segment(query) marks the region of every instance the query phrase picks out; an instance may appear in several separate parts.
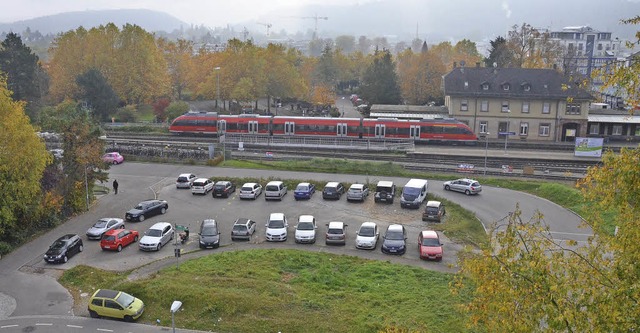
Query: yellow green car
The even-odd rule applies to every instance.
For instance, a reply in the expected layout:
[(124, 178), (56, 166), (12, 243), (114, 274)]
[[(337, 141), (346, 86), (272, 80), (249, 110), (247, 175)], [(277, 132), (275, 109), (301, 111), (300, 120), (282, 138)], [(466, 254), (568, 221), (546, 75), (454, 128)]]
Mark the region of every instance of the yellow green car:
[(106, 289), (99, 289), (90, 297), (88, 308), (89, 313), (92, 318), (107, 317), (122, 319), (127, 322), (131, 322), (139, 318), (144, 313), (144, 303), (139, 299), (124, 292)]

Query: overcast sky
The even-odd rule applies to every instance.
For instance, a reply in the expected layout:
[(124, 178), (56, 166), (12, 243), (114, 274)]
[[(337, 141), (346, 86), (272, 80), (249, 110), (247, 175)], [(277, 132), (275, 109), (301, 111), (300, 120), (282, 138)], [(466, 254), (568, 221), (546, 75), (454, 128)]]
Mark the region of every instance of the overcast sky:
[(299, 6), (313, 4), (345, 5), (358, 3), (362, 4), (376, 0), (0, 0), (0, 22), (6, 23), (65, 12), (75, 11), (111, 9), (151, 9), (166, 12), (188, 23), (201, 24), (211, 27), (246, 21), (253, 21), (270, 12), (277, 12), (295, 16)]

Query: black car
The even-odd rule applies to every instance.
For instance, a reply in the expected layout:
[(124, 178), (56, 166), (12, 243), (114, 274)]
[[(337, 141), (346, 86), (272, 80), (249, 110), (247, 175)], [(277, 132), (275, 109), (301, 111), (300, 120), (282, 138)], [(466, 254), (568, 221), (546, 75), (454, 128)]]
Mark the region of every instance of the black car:
[(216, 182), (213, 189), (212, 194), (213, 197), (223, 197), (228, 198), (230, 194), (235, 192), (236, 190), (236, 186), (233, 182), (227, 181), (219, 181), (217, 182)]
[(146, 217), (148, 217), (159, 214), (165, 214), (168, 207), (168, 203), (164, 200), (160, 200), (154, 199), (141, 202), (136, 206), (125, 214), (125, 221), (144, 221)]
[(346, 191), (345, 190), (343, 184), (338, 182), (330, 182), (325, 185), (322, 194), (323, 199), (340, 199), (342, 194)]
[(78, 253), (83, 251), (83, 244), (82, 240), (78, 235), (74, 234), (67, 234), (57, 239), (53, 244), (52, 244), (44, 255), (44, 260), (49, 263), (62, 262), (66, 263), (70, 257)]
[(406, 231), (404, 226), (397, 224), (393, 224), (388, 226), (387, 230), (383, 238), (383, 242), (381, 248), (381, 252), (388, 254), (396, 254), (401, 255), (406, 252)]

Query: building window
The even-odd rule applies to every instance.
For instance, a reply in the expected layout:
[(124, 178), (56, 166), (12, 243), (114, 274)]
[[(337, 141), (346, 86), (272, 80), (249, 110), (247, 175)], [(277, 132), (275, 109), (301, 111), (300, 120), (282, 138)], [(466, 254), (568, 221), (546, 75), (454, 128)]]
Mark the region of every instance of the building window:
[(578, 50), (583, 50), (583, 43), (579, 43), (578, 46)]
[(489, 101), (485, 100), (484, 100), (482, 101), (481, 102), (481, 110), (479, 110), (483, 112), (487, 112), (489, 111), (488, 104), (489, 106)]
[(574, 115), (582, 113), (581, 112), (581, 104), (579, 103), (567, 103), (566, 108), (566, 114)]
[(526, 92), (530, 91), (531, 87), (529, 84), (525, 84), (527, 85), (524, 85), (524, 91), (528, 91)]
[(527, 122), (523, 122), (521, 123), (520, 124), (520, 133), (518, 133), (522, 136), (527, 136), (528, 134), (528, 124)]
[(522, 105), (522, 113), (529, 113), (529, 102), (523, 102)]
[(547, 137), (550, 136), (550, 124), (546, 123), (542, 123), (544, 124), (540, 124), (539, 131), (539, 136), (543, 137)]
[(487, 133), (488, 125), (488, 121), (480, 121), (479, 125), (480, 131), (480, 133)]
[(550, 112), (550, 103), (546, 102), (543, 103), (542, 112), (544, 114), (549, 114)]
[(612, 135), (622, 135), (622, 125), (613, 125), (612, 130)]
[(506, 82), (503, 86), (503, 90), (508, 91), (510, 89), (510, 85), (507, 83)]
[(599, 133), (599, 124), (597, 123), (592, 123), (594, 124), (590, 124), (590, 127), (589, 134), (594, 135), (598, 135)]
[(463, 111), (468, 111), (468, 100), (461, 100), (460, 110)]
[(598, 43), (597, 50), (602, 50), (603, 48), (601, 43)]
[(509, 102), (507, 101), (502, 101), (501, 113), (502, 112), (509, 112)]
[(488, 90), (489, 88), (489, 84), (485, 83), (483, 84), (482, 85), (482, 89), (484, 90)]

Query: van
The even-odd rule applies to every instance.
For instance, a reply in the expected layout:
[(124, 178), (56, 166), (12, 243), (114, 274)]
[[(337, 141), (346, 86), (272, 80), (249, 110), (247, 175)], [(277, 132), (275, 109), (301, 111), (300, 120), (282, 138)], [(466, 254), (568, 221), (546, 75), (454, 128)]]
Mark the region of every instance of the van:
[(401, 198), (401, 208), (419, 208), (421, 204), (425, 199), (427, 195), (428, 187), (428, 181), (423, 179), (412, 179), (407, 182), (402, 191)]
[(432, 221), (441, 222), (445, 214), (446, 214), (445, 205), (439, 201), (428, 201), (422, 216), (422, 221)]
[(288, 190), (286, 185), (281, 181), (270, 181), (265, 187), (265, 200), (272, 200), (270, 199), (278, 200), (282, 200), (282, 199), (286, 194)]

